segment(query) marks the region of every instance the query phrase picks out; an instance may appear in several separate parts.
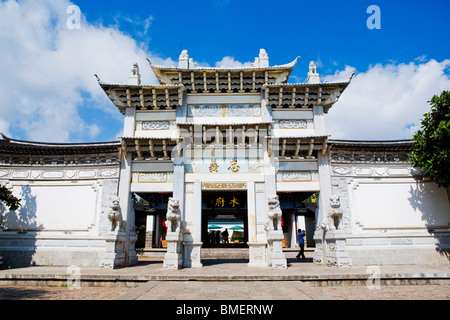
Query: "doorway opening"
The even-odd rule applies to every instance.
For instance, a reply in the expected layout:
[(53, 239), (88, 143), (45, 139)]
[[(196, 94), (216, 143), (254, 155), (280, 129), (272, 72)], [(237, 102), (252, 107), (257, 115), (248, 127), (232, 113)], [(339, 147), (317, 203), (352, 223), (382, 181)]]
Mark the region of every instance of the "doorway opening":
[(316, 221), (316, 210), (317, 206), (316, 202), (317, 198), (317, 192), (312, 191), (310, 192), (279, 192), (280, 203), (282, 211), (282, 224), (284, 239), (282, 244), (283, 248), (290, 248), (292, 249), (297, 247), (297, 241), (296, 236), (298, 228), (304, 230), (306, 234), (305, 239), (306, 248), (311, 248), (316, 247), (313, 238)]
[(133, 203), (135, 214), (135, 225), (137, 236), (136, 249), (151, 249), (166, 248), (167, 244), (166, 240), (167, 230), (165, 223), (168, 199), (172, 196), (172, 193), (140, 193), (133, 195)]
[(235, 191), (204, 191), (202, 195), (202, 236), (203, 248), (248, 248), (248, 235), (247, 192)]

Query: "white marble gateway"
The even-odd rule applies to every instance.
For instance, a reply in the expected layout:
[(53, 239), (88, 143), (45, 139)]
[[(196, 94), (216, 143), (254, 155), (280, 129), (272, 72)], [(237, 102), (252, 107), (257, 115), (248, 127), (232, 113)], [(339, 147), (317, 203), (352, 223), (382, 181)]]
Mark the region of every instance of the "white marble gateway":
[[(139, 65), (134, 65), (128, 84), (112, 84), (99, 79), (99, 85), (124, 117), (123, 135), (118, 143), (52, 144), (14, 140), (3, 135), (0, 141), (0, 182), (23, 200), (20, 210), (12, 211), (2, 208), (0, 230), (0, 254), (3, 266), (52, 265), (79, 265), (113, 268), (137, 264), (136, 243), (142, 221), (136, 222), (135, 195), (148, 200), (151, 206), (146, 208), (146, 245), (166, 246), (163, 268), (202, 268), (202, 249), (219, 245), (208, 228), (217, 223), (222, 231), (232, 215), (236, 231), (230, 238), (249, 251), (249, 266), (282, 269), (289, 267), (282, 247), (296, 248), (296, 229), (306, 229), (307, 246), (315, 247), (313, 262), (338, 267), (379, 264), (448, 263), (450, 211), (448, 191), (439, 188), (408, 162), (408, 154), (413, 143), (409, 141), (384, 141), (374, 142), (330, 140), (323, 119), (350, 83), (353, 75), (338, 82), (321, 82), (315, 63), (310, 62), (307, 83), (288, 83), (289, 77), (299, 58), (285, 65), (270, 66), (268, 53), (263, 48), (249, 67), (235, 68), (197, 67), (184, 49), (176, 66), (160, 66), (149, 63), (159, 82), (158, 86), (141, 84)], [(301, 202), (312, 194), (317, 203), (305, 204)]]

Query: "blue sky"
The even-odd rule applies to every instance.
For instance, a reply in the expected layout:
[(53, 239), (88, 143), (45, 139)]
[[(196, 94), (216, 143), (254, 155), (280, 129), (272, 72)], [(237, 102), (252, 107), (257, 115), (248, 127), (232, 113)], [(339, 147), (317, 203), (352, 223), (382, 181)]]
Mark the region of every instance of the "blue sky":
[[(231, 56), (240, 61), (247, 61), (253, 57), (259, 48), (267, 48), (272, 64), (282, 64), (292, 61), (297, 55), (302, 57), (294, 73), (303, 80), (310, 60), (321, 60), (323, 64), (322, 72), (333, 73), (343, 65), (350, 64), (362, 72), (372, 65), (378, 63), (411, 61), (420, 56), (442, 60), (449, 57), (450, 47), (450, 23), (448, 17), (450, 10), (450, 1), (362, 1), (239, 1), (235, 0), (189, 1), (126, 1), (113, 0), (108, 2), (98, 1), (74, 1), (79, 5), (89, 22), (94, 23), (101, 21), (106, 25), (116, 24), (118, 16), (121, 29), (140, 41), (148, 41), (146, 49), (162, 56), (177, 59), (181, 46), (200, 62), (205, 62), (211, 65), (225, 56)], [(365, 24), (370, 15), (365, 12), (372, 3), (381, 8), (381, 30), (369, 30)], [(144, 38), (141, 34), (144, 26), (125, 21), (125, 17), (137, 22), (152, 16), (150, 27)]]
[[(156, 81), (145, 61), (146, 57), (159, 64), (175, 64), (182, 48), (188, 50), (191, 57), (200, 64), (214, 66), (226, 57), (233, 63), (252, 62), (262, 48), (266, 48), (272, 65), (284, 64), (302, 56), (291, 76), (290, 82), (302, 82), (306, 80), (309, 61), (315, 61), (322, 80), (330, 81), (343, 79), (353, 72), (357, 72), (353, 82), (327, 117), (327, 125), (333, 138), (378, 140), (409, 139), (420, 126), (420, 118), (428, 109), (427, 101), (435, 94), (450, 88), (450, 23), (448, 17), (450, 2), (445, 0), (413, 1), (243, 1), (231, 0), (191, 1), (127, 1), (9, 0), (0, 2), (0, 86), (0, 131), (17, 139), (68, 142), (85, 142), (117, 140), (123, 126), (123, 117), (106, 97), (92, 75), (97, 73), (103, 81), (126, 82), (133, 63), (138, 62), (144, 81), (150, 84)], [(80, 30), (68, 30), (66, 24), (69, 15), (66, 11), (70, 5), (78, 5), (82, 15)], [(371, 14), (366, 12), (369, 5), (377, 5), (381, 11), (381, 29), (369, 29), (366, 23)]]

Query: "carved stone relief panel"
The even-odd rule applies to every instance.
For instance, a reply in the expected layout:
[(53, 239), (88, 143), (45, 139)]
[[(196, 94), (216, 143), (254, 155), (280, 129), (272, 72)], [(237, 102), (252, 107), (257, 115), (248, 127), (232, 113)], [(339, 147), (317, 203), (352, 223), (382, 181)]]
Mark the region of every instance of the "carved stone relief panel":
[(307, 121), (305, 120), (276, 120), (276, 123), (278, 123), (278, 127), (281, 129), (306, 129), (307, 127)]
[(134, 172), (132, 176), (132, 182), (135, 183), (164, 183), (173, 182), (173, 173), (169, 172)]
[(188, 110), (187, 117), (216, 117), (220, 118), (227, 117), (261, 117), (261, 106), (257, 104), (209, 104), (205, 105), (189, 105)]
[(169, 130), (170, 128), (170, 122), (168, 121), (145, 121), (147, 122), (142, 122), (142, 130)]

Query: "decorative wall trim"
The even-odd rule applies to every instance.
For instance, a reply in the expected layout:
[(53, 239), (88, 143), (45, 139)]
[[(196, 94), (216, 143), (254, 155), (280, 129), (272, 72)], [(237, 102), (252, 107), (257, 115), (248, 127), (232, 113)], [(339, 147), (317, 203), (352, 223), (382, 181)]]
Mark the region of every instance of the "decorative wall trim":
[(332, 166), (332, 176), (351, 176), (355, 177), (359, 176), (380, 177), (412, 177), (412, 172), (413, 168), (409, 165), (408, 166), (402, 165), (376, 165), (370, 166), (362, 164), (360, 165)]
[(224, 189), (231, 190), (240, 190), (247, 189), (247, 184), (245, 183), (203, 183), (202, 185), (202, 189), (213, 190), (220, 190)]
[(11, 170), (0, 168), (0, 178), (4, 179), (21, 180), (68, 180), (87, 179), (118, 178), (119, 174), (118, 166), (101, 168), (71, 167), (70, 168), (64, 167), (57, 168), (51, 167), (39, 169), (35, 167), (17, 169), (13, 168)]

